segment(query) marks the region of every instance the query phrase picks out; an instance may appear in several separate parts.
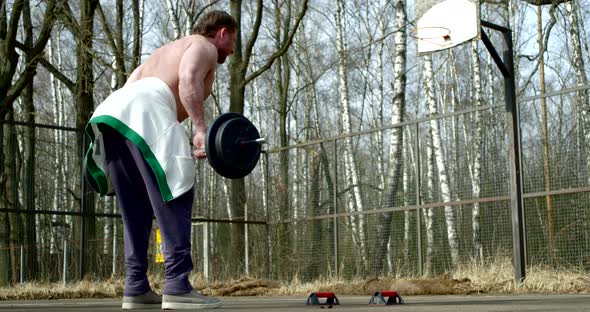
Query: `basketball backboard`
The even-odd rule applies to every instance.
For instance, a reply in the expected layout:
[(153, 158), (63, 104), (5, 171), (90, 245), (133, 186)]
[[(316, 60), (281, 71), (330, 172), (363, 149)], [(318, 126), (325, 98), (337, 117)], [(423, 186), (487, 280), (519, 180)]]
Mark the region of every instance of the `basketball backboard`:
[(480, 33), (480, 0), (416, 0), (415, 5), (416, 27), (410, 34), (417, 40), (418, 52), (420, 54), (442, 50), (453, 47), (476, 38), (479, 39)]

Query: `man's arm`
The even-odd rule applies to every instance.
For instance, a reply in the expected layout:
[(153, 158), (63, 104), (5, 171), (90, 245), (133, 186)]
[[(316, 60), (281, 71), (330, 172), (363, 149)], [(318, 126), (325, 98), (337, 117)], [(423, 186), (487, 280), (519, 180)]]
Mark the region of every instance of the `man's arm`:
[(207, 96), (206, 91), (210, 90), (210, 86), (205, 86), (208, 75), (212, 75), (215, 68), (217, 57), (217, 52), (215, 48), (207, 43), (203, 42), (195, 42), (185, 52), (182, 57), (179, 68), (179, 97), (189, 117), (194, 124), (197, 130), (205, 130), (203, 103)]

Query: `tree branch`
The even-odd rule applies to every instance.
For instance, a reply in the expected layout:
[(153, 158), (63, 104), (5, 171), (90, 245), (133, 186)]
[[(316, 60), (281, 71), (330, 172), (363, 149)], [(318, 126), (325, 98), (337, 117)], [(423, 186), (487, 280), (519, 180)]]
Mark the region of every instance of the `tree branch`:
[[(558, 4), (552, 5), (550, 9), (549, 15), (551, 20), (547, 27), (544, 34), (542, 51), (538, 52), (540, 53), (533, 59), (536, 60), (542, 54), (546, 52), (547, 50), (549, 38), (552, 30), (557, 21), (555, 14)], [(534, 69), (530, 74), (528, 78), (526, 79), (522, 89), (518, 92), (518, 96), (521, 96), (527, 88), (528, 85), (531, 81), (533, 77), (539, 69), (540, 64), (537, 62)], [(527, 56), (526, 58), (530, 60)]]
[(298, 15), (293, 29), (291, 31), (286, 41), (281, 48), (270, 57), (266, 64), (253, 73), (242, 82), (242, 86), (244, 86), (270, 68), (275, 60), (285, 54), (289, 47), (291, 43), (301, 21), (305, 15), (308, 7), (308, 0), (304, 0), (301, 11)]
[(133, 20), (134, 20), (133, 33), (132, 59), (131, 62), (131, 71), (135, 69), (138, 65), (140, 61), (141, 47), (141, 25), (142, 21), (140, 19), (140, 15), (141, 15), (140, 11), (139, 0), (132, 0)]
[(570, 1), (572, 0), (523, 0), (526, 2), (530, 4), (538, 6), (545, 5), (556, 5)]
[(103, 27), (103, 29), (107, 37), (108, 42), (111, 46), (114, 52), (118, 51), (118, 50), (114, 37), (107, 22), (106, 17), (102, 8), (102, 6), (99, 1), (97, 8), (97, 9), (100, 20)]
[(75, 87), (75, 83), (56, 68), (56, 67), (43, 57), (39, 59), (39, 63), (47, 70), (56, 78), (62, 82), (71, 92), (73, 92)]
[(23, 0), (17, 0), (13, 5), (7, 33), (6, 38), (7, 43), (7, 47), (10, 47), (16, 41), (16, 37), (18, 32), (18, 26), (20, 18), (21, 13), (23, 9)]
[[(54, 23), (56, 2), (52, 0), (53, 1), (48, 1), (48, 5), (46, 9), (42, 27), (38, 38), (28, 54), (31, 59), (29, 63), (25, 64), (25, 69), (18, 79), (9, 89), (6, 96), (5, 103), (11, 103), (19, 96), (26, 85), (30, 83), (30, 81), (36, 73), (36, 68), (38, 63), (43, 56), (43, 51), (49, 38)], [(23, 51), (27, 49), (25, 45), (14, 40), (14, 46), (23, 50)]]
[(79, 24), (76, 20), (72, 11), (67, 1), (63, 1), (63, 7), (61, 11), (60, 9), (60, 15), (62, 18), (66, 26), (74, 36), (75, 38), (79, 38), (83, 36), (80, 33), (80, 28), (81, 28)]
[(199, 17), (203, 14), (205, 10), (214, 5), (218, 3), (221, 0), (216, 0), (212, 1), (208, 4), (202, 8), (201, 9), (194, 17), (194, 20), (197, 21)]
[(6, 38), (7, 30), (7, 25), (6, 6), (4, 0), (0, 0), (0, 39), (2, 39)]
[(245, 72), (249, 65), (252, 53), (253, 48), (258, 36), (261, 23), (263, 8), (262, 0), (257, 0), (257, 11), (254, 26), (252, 31), (252, 35), (247, 42), (246, 47), (244, 52), (244, 56), (241, 68), (240, 67), (240, 72)]
[[(38, 62), (46, 69), (65, 85), (72, 93), (76, 84), (62, 73), (52, 64), (42, 56), (38, 56)], [(15, 44), (15, 46), (26, 54), (31, 54), (31, 51), (26, 48), (23, 44), (17, 41)]]
[(32, 52), (34, 56), (41, 56), (50, 37), (56, 18), (57, 13), (56, 0), (51, 0), (53, 1), (48, 1), (48, 6), (47, 6), (43, 22), (42, 23), (42, 27), (39, 33), (37, 40), (32, 48)]

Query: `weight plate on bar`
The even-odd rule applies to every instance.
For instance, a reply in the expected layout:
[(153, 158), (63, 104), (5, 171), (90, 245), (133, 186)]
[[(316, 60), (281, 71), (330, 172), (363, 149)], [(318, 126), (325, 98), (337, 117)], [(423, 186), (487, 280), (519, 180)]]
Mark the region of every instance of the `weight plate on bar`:
[(253, 142), (253, 140), (260, 138), (259, 132), (256, 128), (248, 119), (241, 115), (236, 113), (225, 113), (216, 118), (210, 125), (207, 132), (206, 142), (205, 146), (208, 160), (210, 164), (217, 173), (227, 178), (234, 179), (242, 178), (249, 174), (255, 167), (260, 157), (261, 148), (259, 143)]

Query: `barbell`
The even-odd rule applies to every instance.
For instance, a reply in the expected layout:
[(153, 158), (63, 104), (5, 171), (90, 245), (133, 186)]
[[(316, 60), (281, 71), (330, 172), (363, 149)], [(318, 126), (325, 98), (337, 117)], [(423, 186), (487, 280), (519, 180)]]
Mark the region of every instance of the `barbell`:
[(231, 112), (219, 115), (209, 126), (207, 130), (205, 142), (205, 149), (209, 163), (216, 172), (222, 176), (231, 179), (238, 179), (247, 176), (255, 167), (260, 157), (261, 151), (261, 144), (265, 143), (265, 139), (261, 138), (257, 129), (247, 118), (240, 114)]

